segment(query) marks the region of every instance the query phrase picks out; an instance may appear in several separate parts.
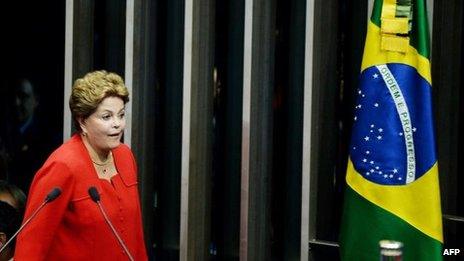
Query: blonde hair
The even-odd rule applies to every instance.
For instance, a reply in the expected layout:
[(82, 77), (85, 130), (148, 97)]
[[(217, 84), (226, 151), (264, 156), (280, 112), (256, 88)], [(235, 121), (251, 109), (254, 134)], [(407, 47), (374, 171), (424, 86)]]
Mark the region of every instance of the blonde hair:
[(95, 112), (100, 103), (106, 98), (112, 96), (121, 98), (126, 104), (129, 100), (129, 94), (122, 78), (119, 75), (103, 70), (88, 73), (83, 77), (76, 80), (72, 88), (72, 92), (69, 100), (69, 104), (74, 124), (78, 131), (82, 131), (78, 122), (79, 118), (85, 119)]

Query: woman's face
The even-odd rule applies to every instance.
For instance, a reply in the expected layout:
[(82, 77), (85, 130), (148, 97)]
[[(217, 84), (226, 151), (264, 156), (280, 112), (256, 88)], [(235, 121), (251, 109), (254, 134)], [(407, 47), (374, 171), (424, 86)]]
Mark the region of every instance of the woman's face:
[(117, 147), (120, 143), (121, 136), (125, 127), (125, 108), (123, 100), (120, 97), (111, 97), (104, 98), (97, 108), (97, 110), (87, 118), (81, 121), (80, 120), (82, 130), (85, 134), (87, 140), (94, 150), (98, 152), (106, 152)]

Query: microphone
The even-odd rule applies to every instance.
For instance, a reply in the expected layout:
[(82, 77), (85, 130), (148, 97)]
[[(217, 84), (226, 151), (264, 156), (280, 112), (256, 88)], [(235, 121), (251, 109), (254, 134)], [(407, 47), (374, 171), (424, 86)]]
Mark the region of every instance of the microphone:
[(45, 200), (47, 203), (50, 202), (54, 200), (61, 195), (61, 189), (57, 187), (55, 188), (50, 192), (47, 195), (45, 199)]
[(61, 190), (59, 187), (55, 187), (47, 194), (43, 202), (33, 213), (21, 226), (16, 232), (15, 234), (10, 237), (10, 238), (0, 250), (0, 253), (5, 249), (22, 230), (38, 213), (46, 204), (51, 202), (61, 195)]
[(91, 198), (98, 206), (106, 222), (109, 226), (120, 244), (127, 255), (129, 259), (129, 260), (134, 261), (134, 259), (130, 253), (128, 249), (122, 239), (119, 235), (111, 222), (108, 217), (100, 201), (100, 196), (98, 190), (93, 186), (88, 189), (88, 192)]

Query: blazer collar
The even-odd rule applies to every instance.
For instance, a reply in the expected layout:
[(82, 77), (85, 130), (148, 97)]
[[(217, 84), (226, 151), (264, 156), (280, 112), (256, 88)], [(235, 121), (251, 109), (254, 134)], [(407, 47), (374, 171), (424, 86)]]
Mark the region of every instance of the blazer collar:
[[(135, 169), (133, 158), (129, 155), (127, 153), (123, 147), (124, 145), (120, 144), (119, 146), (112, 150), (114, 163), (117, 171), (121, 178), (123, 182), (126, 186), (137, 184)], [(99, 179), (98, 175), (93, 165), (92, 160), (88, 151), (84, 143), (80, 134), (74, 134), (71, 139), (79, 144), (79, 154), (83, 155), (83, 158), (88, 166), (92, 169), (92, 176), (97, 179)]]

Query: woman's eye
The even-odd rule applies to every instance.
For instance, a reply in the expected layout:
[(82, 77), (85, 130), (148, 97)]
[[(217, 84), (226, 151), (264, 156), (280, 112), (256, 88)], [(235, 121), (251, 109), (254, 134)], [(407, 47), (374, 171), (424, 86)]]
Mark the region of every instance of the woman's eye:
[(123, 113), (118, 116), (121, 118), (121, 119), (125, 117), (125, 114)]
[(101, 117), (103, 118), (101, 119), (108, 120), (110, 119), (110, 115), (105, 115)]

